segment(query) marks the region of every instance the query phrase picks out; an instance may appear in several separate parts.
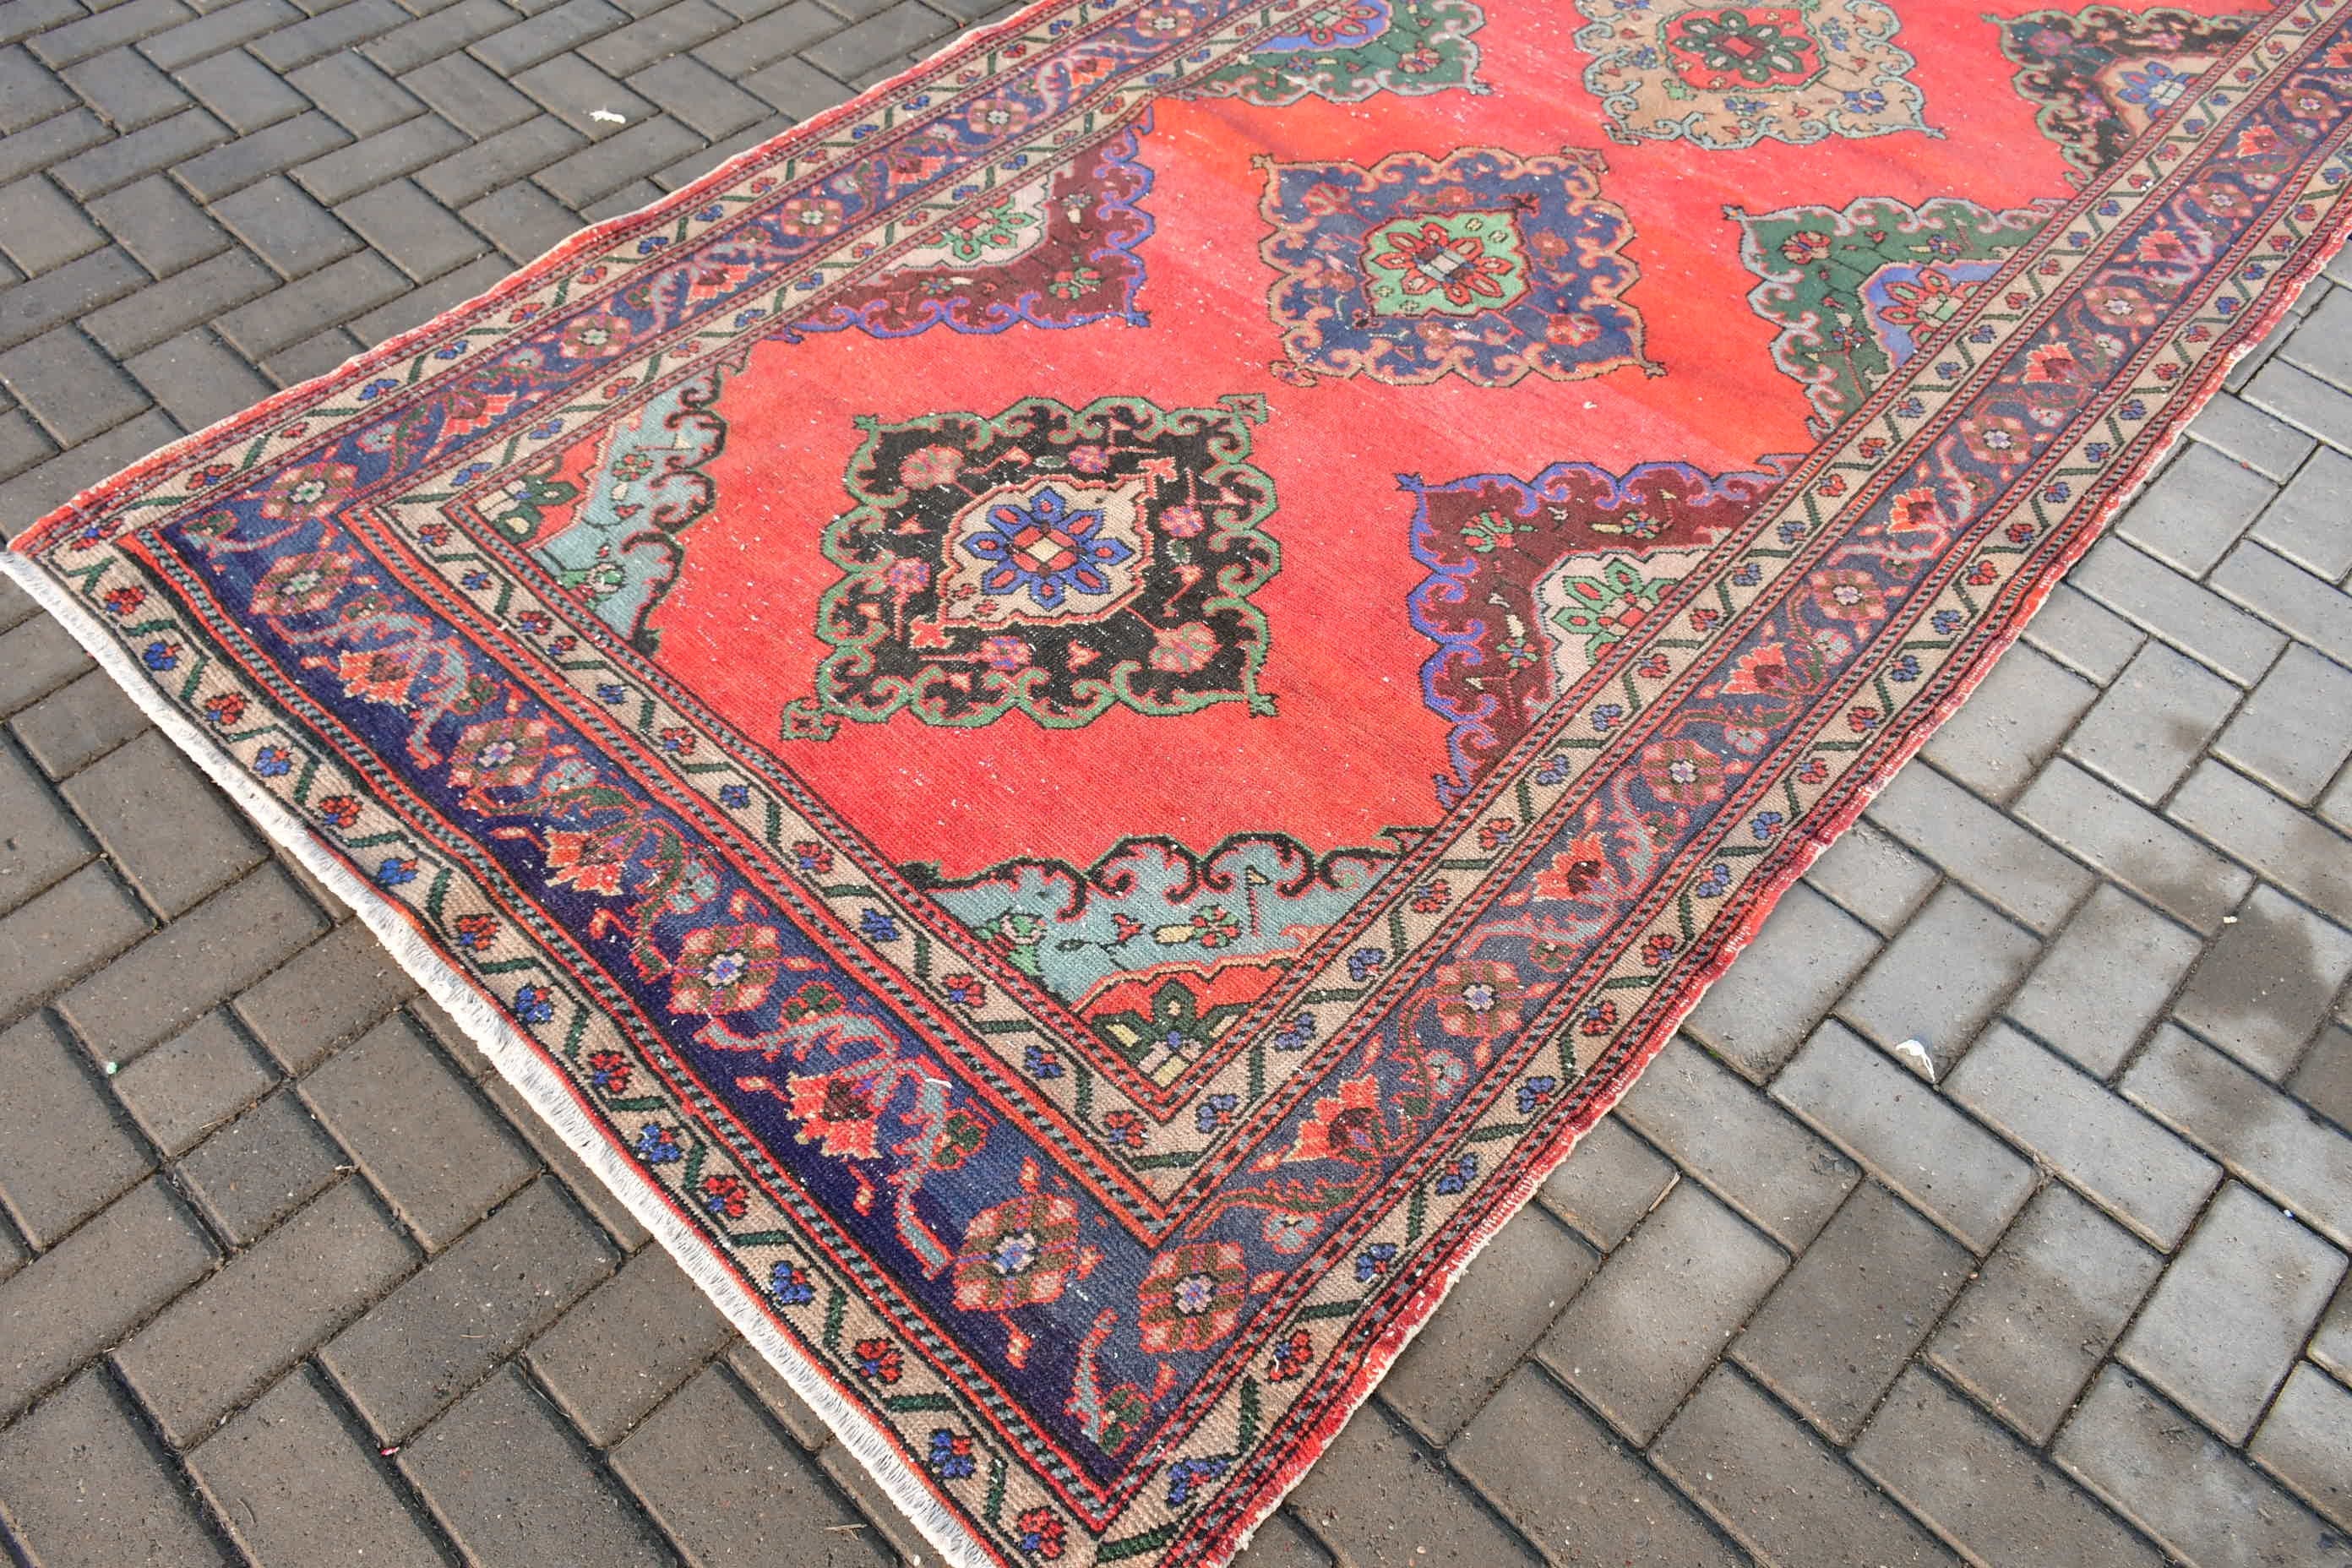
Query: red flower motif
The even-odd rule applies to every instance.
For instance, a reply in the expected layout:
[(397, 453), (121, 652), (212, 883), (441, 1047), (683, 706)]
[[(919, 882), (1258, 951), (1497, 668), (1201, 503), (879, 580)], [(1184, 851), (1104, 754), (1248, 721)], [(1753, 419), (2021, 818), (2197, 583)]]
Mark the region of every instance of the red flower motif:
[(1240, 1245), (1228, 1241), (1192, 1242), (1157, 1255), (1139, 1288), (1139, 1337), (1144, 1351), (1159, 1354), (1209, 1349), (1233, 1332), (1247, 1298), (1247, 1271)]
[(246, 700), (240, 693), (222, 692), (206, 699), (203, 706), (203, 710), (209, 721), (215, 725), (225, 728), (238, 723), (246, 710)]
[(348, 828), (356, 821), (360, 814), (360, 804), (354, 797), (344, 795), (335, 795), (320, 798), (316, 807), (322, 820), (338, 828)]
[(790, 1111), (802, 1124), (794, 1132), (798, 1142), (817, 1144), (821, 1153), (834, 1158), (876, 1159), (880, 1110), (874, 1072), (862, 1063), (820, 1074), (793, 1077), (786, 1085)]
[(488, 948), (495, 940), (499, 928), (498, 920), (488, 914), (475, 913), (458, 917), (452, 928), (457, 945), (466, 951), (476, 952)]
[(1678, 805), (1695, 806), (1720, 799), (1725, 790), (1725, 768), (1720, 758), (1691, 739), (1673, 738), (1653, 743), (1642, 752), (1638, 764), (1643, 781), (1658, 797)]
[(730, 1175), (713, 1175), (705, 1178), (702, 1186), (705, 1207), (714, 1215), (731, 1219), (740, 1219), (748, 1213), (749, 1202), (748, 1189), (740, 1178)]
[(1887, 613), (1885, 594), (1873, 578), (1860, 570), (1832, 569), (1814, 573), (1808, 580), (1807, 588), (1815, 607), (1827, 618), (1854, 622), (1875, 621)]
[(683, 1013), (711, 1014), (746, 1011), (758, 1005), (784, 967), (777, 931), (756, 923), (697, 929), (683, 942), (673, 970), (671, 1008)]
[(614, 896), (619, 894), (626, 859), (617, 842), (602, 834), (550, 829), (547, 852), (551, 882), (593, 894)]
[(857, 1341), (853, 1346), (853, 1356), (859, 1375), (869, 1381), (889, 1385), (898, 1382), (902, 1374), (902, 1362), (899, 1351), (891, 1342), (878, 1337)]

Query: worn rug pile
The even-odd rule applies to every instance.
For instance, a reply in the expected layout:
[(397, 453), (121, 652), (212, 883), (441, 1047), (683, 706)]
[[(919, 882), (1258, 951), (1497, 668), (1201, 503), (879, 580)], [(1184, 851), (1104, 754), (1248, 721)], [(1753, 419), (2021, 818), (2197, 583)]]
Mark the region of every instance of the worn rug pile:
[(2030, 10), (1985, 0), (1047, 0), (649, 209), (587, 232), (478, 301), (135, 467), (30, 528), (8, 563), (238, 800), (344, 893), (688, 1267), (955, 1564), (1221, 1564), (1315, 1459), (1475, 1253), (1619, 1095), (1786, 886), (1954, 705), (2345, 230), (2352, 32), (2347, 3)]

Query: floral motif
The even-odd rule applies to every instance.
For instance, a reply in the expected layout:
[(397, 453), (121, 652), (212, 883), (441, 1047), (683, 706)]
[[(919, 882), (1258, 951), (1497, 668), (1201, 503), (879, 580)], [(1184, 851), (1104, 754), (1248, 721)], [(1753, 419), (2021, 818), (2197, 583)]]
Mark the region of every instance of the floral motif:
[(1187, 84), (1186, 96), (1233, 96), (1253, 104), (1277, 108), (1310, 95), (1343, 104), (1361, 100), (1383, 90), (1411, 97), (1457, 88), (1478, 93), (1486, 89), (1475, 79), (1478, 51), (1469, 37), (1483, 25), (1484, 16), (1472, 0), (1315, 0), (1294, 22), (1292, 31), (1261, 41), (1251, 53)]
[(1265, 619), (1247, 598), (1277, 570), (1278, 549), (1259, 528), (1275, 509), (1272, 483), (1250, 464), (1247, 420), (1229, 408), (1160, 410), (1137, 398), (1107, 398), (1076, 411), (1046, 398), (1028, 398), (992, 419), (950, 413), (888, 426), (870, 419), (847, 481), (858, 506), (825, 529), (824, 550), (846, 574), (820, 601), (818, 633), (835, 649), (817, 668), (815, 694), (787, 711), (788, 735), (828, 738), (840, 719), (877, 723), (906, 711), (930, 724), (967, 728), (1017, 711), (1051, 729), (1081, 726), (1117, 706), (1166, 717), (1231, 700), (1270, 713), (1273, 700), (1256, 684), (1267, 651)]
[(1070, 1199), (1053, 1193), (1035, 1193), (993, 1206), (974, 1218), (965, 1234), (952, 1269), (955, 1305), (969, 1310), (1003, 1310), (1056, 1300), (1074, 1273), (1081, 1277), (1091, 1268), (1091, 1253), (1081, 1247), (1077, 1211)]
[(2078, 184), (2111, 165), (2146, 128), (2174, 103), (2212, 63), (2230, 52), (2263, 15), (2259, 10), (2208, 16), (2167, 5), (2139, 10), (2095, 4), (2077, 12), (2042, 9), (1994, 20), (2000, 29), (2000, 49), (2019, 68), (2012, 81), (2018, 93), (2034, 106), (2036, 124), (2059, 148)]
[(1892, 197), (1864, 197), (1842, 209), (1800, 205), (1760, 215), (1731, 214), (1741, 226), (1741, 258), (1759, 280), (1748, 296), (1755, 311), (1780, 328), (1772, 351), (1775, 363), (1804, 387), (1814, 411), (1809, 425), (1821, 435), (1862, 405), (1875, 387), (1936, 337), (1975, 289), (2039, 231), (2049, 216), (2043, 207), (1996, 212), (1958, 198), (1936, 198), (1914, 207)]
[(1454, 374), (1485, 385), (1509, 385), (1530, 373), (1567, 381), (1630, 366), (1655, 370), (1643, 358), (1641, 317), (1621, 298), (1637, 274), (1621, 251), (1632, 232), (1624, 213), (1599, 195), (1599, 156), (1583, 152), (1523, 159), (1507, 152), (1470, 147), (1436, 158), (1398, 152), (1368, 168), (1347, 163), (1271, 163), (1261, 211), (1272, 228), (1260, 251), (1281, 275), (1268, 300), (1286, 357), (1272, 365), (1276, 374), (1299, 384), (1360, 374), (1402, 385)]
[(1894, 42), (1899, 27), (1895, 13), (1878, 0), (1801, 0), (1796, 5), (1725, 5), (1717, 0), (1577, 0), (1589, 25), (1576, 35), (1576, 46), (1592, 57), (1583, 84), (1602, 100), (1610, 135), (1620, 142), (1684, 139), (1708, 149), (1740, 149), (1768, 139), (1804, 145), (1830, 136), (1863, 137), (1926, 130), (1921, 92), (1906, 78), (1916, 60)]
[(1247, 1273), (1240, 1246), (1224, 1240), (1188, 1243), (1161, 1251), (1154, 1258), (1139, 1288), (1139, 1336), (1145, 1350), (1160, 1354), (1209, 1349), (1232, 1332), (1247, 1300)]

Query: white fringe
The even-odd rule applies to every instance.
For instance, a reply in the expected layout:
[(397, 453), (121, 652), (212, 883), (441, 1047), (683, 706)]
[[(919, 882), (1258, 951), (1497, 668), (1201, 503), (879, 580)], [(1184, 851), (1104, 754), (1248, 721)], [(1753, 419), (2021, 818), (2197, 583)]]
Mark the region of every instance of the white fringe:
[(163, 697), (131, 657), (86, 608), (28, 557), (0, 550), (0, 570), (63, 625), (144, 713), (258, 825), (358, 916), (428, 996), (452, 1016), (505, 1077), (812, 1408), (951, 1568), (1003, 1568), (1003, 1559), (971, 1533), (899, 1454), (883, 1426), (838, 1394), (695, 1231), (674, 1213), (655, 1185), (604, 1138), (562, 1079), (498, 1005), (437, 952), (388, 898), (348, 865), (208, 735)]

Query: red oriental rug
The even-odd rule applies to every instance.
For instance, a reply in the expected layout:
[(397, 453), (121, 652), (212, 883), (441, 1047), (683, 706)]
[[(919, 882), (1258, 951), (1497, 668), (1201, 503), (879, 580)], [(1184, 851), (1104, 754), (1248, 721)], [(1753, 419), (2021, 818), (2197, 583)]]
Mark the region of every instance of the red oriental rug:
[(118, 476), (30, 529), (9, 563), (192, 752), (361, 910), (958, 1564), (1221, 1564), (1315, 1458), (1475, 1252), (1616, 1098), (1789, 884), (1958, 700), (2345, 231), (2352, 50), (2347, 3), (1982, 11), (1986, 0), (1049, 0), (644, 212), (590, 230), (478, 301)]

